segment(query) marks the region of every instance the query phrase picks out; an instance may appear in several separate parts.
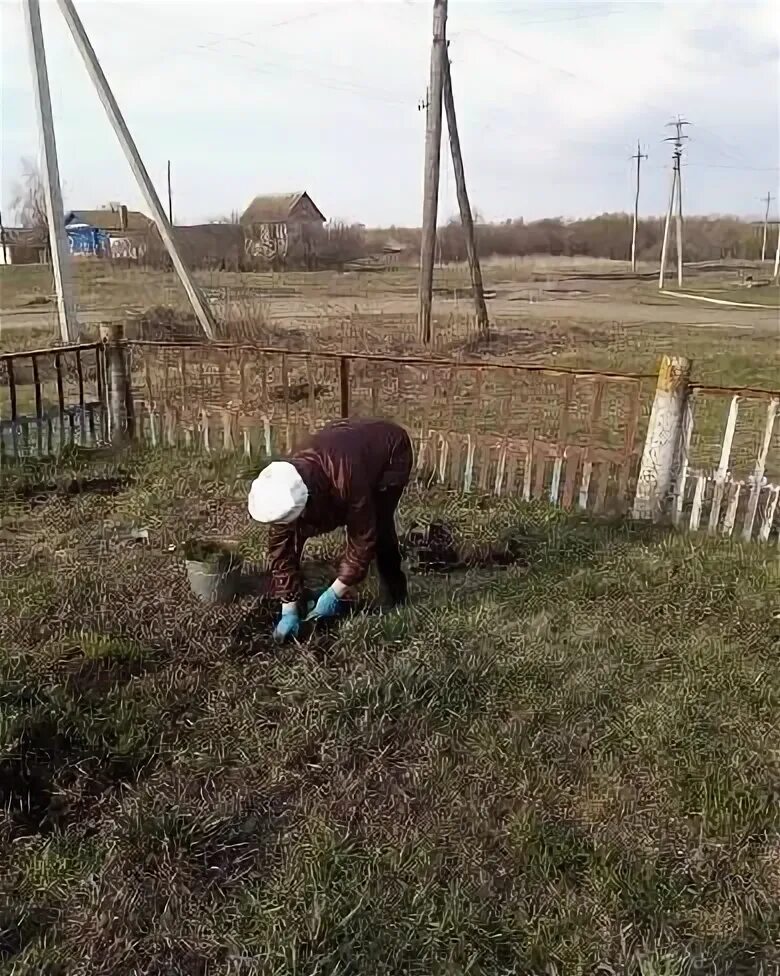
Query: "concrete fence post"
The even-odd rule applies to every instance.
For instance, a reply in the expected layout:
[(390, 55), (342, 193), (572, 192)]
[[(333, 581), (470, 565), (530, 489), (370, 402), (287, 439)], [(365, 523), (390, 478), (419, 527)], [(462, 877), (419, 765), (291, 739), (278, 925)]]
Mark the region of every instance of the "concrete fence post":
[(688, 398), (691, 363), (687, 358), (664, 356), (660, 367), (654, 400), (645, 441), (633, 508), (633, 518), (658, 520), (664, 515), (677, 469), (681, 461), (684, 420)]
[(100, 324), (99, 335), (104, 347), (107, 379), (107, 400), (109, 424), (109, 439), (112, 444), (122, 444), (133, 435), (133, 419), (132, 398), (127, 367), (123, 325), (119, 323)]

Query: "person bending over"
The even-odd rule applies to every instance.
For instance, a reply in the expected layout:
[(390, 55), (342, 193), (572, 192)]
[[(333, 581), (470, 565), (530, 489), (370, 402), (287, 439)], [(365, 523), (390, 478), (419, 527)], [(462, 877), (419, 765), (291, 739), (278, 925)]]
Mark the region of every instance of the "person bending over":
[(269, 558), (274, 594), (282, 602), (282, 614), (273, 636), (281, 642), (298, 636), (301, 618), (299, 606), (303, 593), (300, 563), (305, 541), (345, 525), (348, 543), (334, 583), (320, 596), (310, 616), (316, 620), (337, 616), (348, 593), (364, 580), (375, 557), (384, 600), (394, 606), (406, 602), (407, 586), (395, 524), (395, 511), (409, 481), (412, 465), (412, 445), (406, 430), (393, 423), (376, 419), (336, 421), (312, 436), (307, 444), (285, 461), (272, 462), (262, 470), (252, 484), (248, 499), (249, 514), (254, 520), (269, 525)]

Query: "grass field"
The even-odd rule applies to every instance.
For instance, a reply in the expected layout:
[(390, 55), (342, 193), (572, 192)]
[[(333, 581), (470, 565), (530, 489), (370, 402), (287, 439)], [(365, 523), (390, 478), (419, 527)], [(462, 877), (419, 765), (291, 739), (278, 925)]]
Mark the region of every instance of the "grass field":
[[(433, 514), (451, 521), (463, 545), (492, 541), (510, 531), (524, 553), (512, 568), (412, 577), (413, 605), (399, 614), (356, 616), (340, 628), (279, 652), (268, 641), (274, 610), (262, 601), (206, 609), (190, 597), (178, 547), (191, 534), (234, 538), (247, 558), (262, 555), (265, 540), (245, 515), (246, 461), (234, 458), (146, 454), (87, 459), (69, 454), (55, 464), (5, 468), (0, 495), (0, 972), (12, 974), (154, 974), (158, 976), (236, 976), (242, 974), (536, 974), (635, 973), (639, 976), (773, 973), (780, 964), (780, 769), (778, 553), (618, 523), (589, 523), (557, 510), (471, 496), (411, 492), (403, 504), (403, 523)], [(148, 527), (149, 546), (127, 547), (122, 528)], [(322, 559), (336, 553), (339, 541), (330, 537), (313, 550)]]

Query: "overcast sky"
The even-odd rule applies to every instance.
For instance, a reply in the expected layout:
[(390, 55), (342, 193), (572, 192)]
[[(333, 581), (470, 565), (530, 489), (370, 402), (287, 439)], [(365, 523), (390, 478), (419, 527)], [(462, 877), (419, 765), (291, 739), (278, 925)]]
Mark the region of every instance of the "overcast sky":
[[(778, 194), (780, 27), (777, 2), (590, 2), (450, 0), (448, 30), (454, 87), (466, 172), (473, 206), (487, 219), (583, 216), (633, 207), (633, 165), (629, 159), (638, 138), (649, 158), (643, 169), (641, 211), (657, 214), (665, 210), (671, 151), (666, 123), (679, 113), (692, 122), (685, 154), (684, 188), (686, 212), (763, 215), (762, 194)], [(267, 3), (256, 0), (75, 0), (78, 9), (159, 193), (164, 194), (166, 159), (172, 159), (175, 215), (179, 223), (193, 223), (245, 208), (256, 193), (306, 189), (326, 216), (377, 225), (420, 223), (424, 113), (417, 109), (428, 79), (432, 2), (353, 0)], [(145, 209), (128, 167), (53, 0), (41, 0), (65, 207), (90, 208), (115, 200)], [(2, 95), (2, 202), (6, 224), (21, 156), (38, 157), (38, 144), (21, 0), (0, 0)], [(452, 165), (442, 153), (441, 219), (457, 212)]]

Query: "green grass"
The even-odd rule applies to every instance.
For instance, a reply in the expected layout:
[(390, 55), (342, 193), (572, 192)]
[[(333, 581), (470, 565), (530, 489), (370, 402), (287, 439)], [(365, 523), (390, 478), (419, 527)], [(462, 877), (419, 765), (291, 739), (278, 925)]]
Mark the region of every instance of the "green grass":
[[(334, 632), (279, 651), (270, 644), (273, 609), (259, 602), (207, 609), (190, 597), (177, 546), (194, 534), (235, 539), (247, 557), (263, 554), (264, 532), (247, 524), (244, 492), (253, 467), (235, 458), (150, 453), (5, 468), (0, 495), (0, 794), (0, 973), (279, 974), (515, 974), (616, 972), (648, 975), (771, 972), (780, 964), (780, 807), (777, 803), (780, 687), (777, 553), (617, 523), (596, 525), (562, 512), (508, 501), (411, 491), (403, 504), (402, 522), (433, 514), (451, 521), (461, 544), (483, 543), (510, 532), (525, 545), (522, 563), (508, 569), (412, 578), (413, 606), (396, 615), (354, 617)], [(29, 491), (107, 475), (125, 480), (115, 492), (29, 497)], [(149, 527), (150, 546), (129, 549), (116, 539), (119, 523)], [(336, 554), (337, 538), (313, 547), (320, 556)]]

